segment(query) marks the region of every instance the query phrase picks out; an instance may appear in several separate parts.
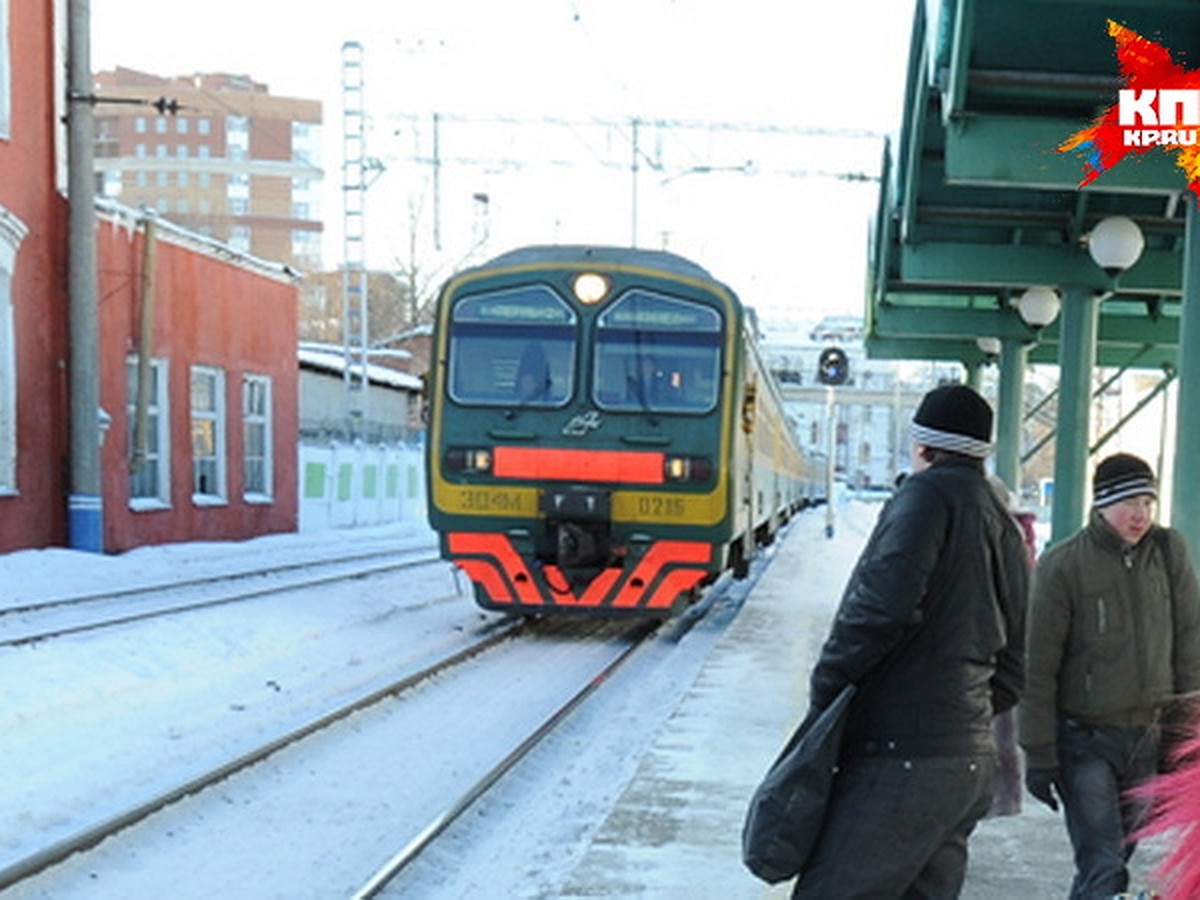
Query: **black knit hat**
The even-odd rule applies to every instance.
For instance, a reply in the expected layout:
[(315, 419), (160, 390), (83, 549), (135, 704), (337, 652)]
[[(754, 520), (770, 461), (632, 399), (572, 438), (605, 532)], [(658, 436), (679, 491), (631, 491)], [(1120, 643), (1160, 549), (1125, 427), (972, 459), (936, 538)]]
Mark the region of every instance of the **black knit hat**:
[(1124, 453), (1119, 453), (1106, 458), (1098, 464), (1093, 477), (1093, 503), (1096, 508), (1102, 508), (1128, 498), (1143, 495), (1157, 498), (1157, 484), (1153, 471), (1145, 461), (1135, 455)]
[(951, 451), (975, 458), (985, 458), (991, 450), (992, 410), (987, 401), (968, 385), (952, 384), (933, 389), (925, 395), (914, 416), (911, 429), (913, 442), (933, 448)]

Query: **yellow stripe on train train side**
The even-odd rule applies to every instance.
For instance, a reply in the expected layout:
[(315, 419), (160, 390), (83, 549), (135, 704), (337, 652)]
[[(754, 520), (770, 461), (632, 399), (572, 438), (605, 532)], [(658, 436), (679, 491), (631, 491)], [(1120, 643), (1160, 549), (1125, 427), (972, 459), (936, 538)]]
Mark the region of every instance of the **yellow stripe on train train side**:
[[(613, 493), (611, 518), (615, 522), (633, 523), (638, 522), (709, 526), (717, 524), (725, 516), (726, 492), (723, 479), (716, 489), (706, 494), (688, 494), (641, 491), (617, 491)], [(495, 517), (535, 518), (540, 516), (538, 509), (539, 488), (529, 487), (500, 487), (469, 485), (455, 485), (439, 479), (435, 488), (434, 503), (441, 513)]]

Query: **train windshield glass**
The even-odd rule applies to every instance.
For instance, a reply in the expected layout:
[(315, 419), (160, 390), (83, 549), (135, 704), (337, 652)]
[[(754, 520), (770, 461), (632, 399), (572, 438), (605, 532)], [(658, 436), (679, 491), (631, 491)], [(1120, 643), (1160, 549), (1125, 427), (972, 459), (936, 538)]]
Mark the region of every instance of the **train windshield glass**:
[(595, 402), (602, 408), (616, 410), (650, 410), (668, 412), (706, 412), (716, 407), (719, 385), (722, 321), (718, 310), (691, 301), (635, 289), (616, 299), (597, 319), (594, 383)]
[(499, 405), (560, 406), (572, 396), (578, 331), (577, 317), (573, 309), (546, 286), (527, 286), (461, 298), (452, 309), (448, 365), (449, 396), (459, 403), (477, 405)]

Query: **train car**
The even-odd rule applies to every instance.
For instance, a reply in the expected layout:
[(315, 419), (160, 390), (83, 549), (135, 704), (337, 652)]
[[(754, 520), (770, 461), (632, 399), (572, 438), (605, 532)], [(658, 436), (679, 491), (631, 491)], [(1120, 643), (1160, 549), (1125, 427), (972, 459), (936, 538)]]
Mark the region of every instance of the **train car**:
[(442, 555), (470, 575), (481, 607), (531, 614), (573, 613), (669, 616), (693, 599), (699, 587), (727, 568), (744, 577), (756, 544), (769, 542), (792, 513), (823, 498), (824, 466), (803, 456), (786, 421), (778, 390), (756, 352), (752, 317), (733, 291), (690, 260), (665, 252), (609, 247), (544, 246), (512, 251), (451, 278), (439, 294), (428, 390), (427, 480), (429, 521), (439, 535)]

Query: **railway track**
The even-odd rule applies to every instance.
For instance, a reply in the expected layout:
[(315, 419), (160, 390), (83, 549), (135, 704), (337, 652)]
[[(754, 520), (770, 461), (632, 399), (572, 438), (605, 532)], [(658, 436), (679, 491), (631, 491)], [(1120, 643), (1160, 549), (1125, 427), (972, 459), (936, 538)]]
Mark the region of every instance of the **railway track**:
[[(620, 690), (602, 690), (627, 663), (631, 672), (642, 672), (647, 661), (674, 658), (670, 647), (700, 622), (706, 632), (733, 617), (750, 585), (722, 580), (704, 592), (700, 601), (684, 615), (664, 623), (592, 622), (595, 632), (572, 631), (563, 620), (531, 621), (495, 620), (437, 662), (413, 661), (408, 671), (316, 716), (309, 722), (177, 784), (79, 828), (0, 867), (0, 893), (16, 885), (15, 896), (38, 896), (42, 883), (77, 884), (70, 872), (108, 872), (106, 858), (200, 821), (250, 812), (239, 797), (263, 794), (262, 784), (311, 783), (328, 786), (325, 802), (349, 786), (344, 774), (388, 746), (383, 783), (401, 791), (383, 802), (367, 788), (372, 803), (352, 819), (367, 824), (371, 837), (346, 837), (351, 843), (373, 847), (352, 865), (338, 896), (392, 896), (413, 860), (431, 864), (444, 842), (452, 846), (461, 830), (450, 827), (498, 786), (512, 784), (505, 776), (560, 729), (567, 736), (581, 719), (574, 713), (582, 708), (602, 710)], [(551, 672), (565, 700), (555, 706), (520, 690), (523, 675), (532, 684)], [(461, 750), (460, 758), (443, 763), (439, 774), (412, 767), (432, 749)], [(333, 747), (340, 747), (351, 767), (313, 774)], [(301, 847), (308, 838), (286, 831), (303, 822), (290, 818), (263, 833), (284, 835)], [(456, 736), (450, 745), (420, 722), (446, 722)], [(207, 854), (234, 825), (231, 820), (200, 842)], [(524, 723), (511, 729), (500, 723), (521, 709)], [(567, 677), (560, 665), (577, 656), (580, 662)], [(469, 694), (448, 685), (465, 680), (474, 686)], [(415, 701), (424, 712), (411, 721), (409, 707)], [(59, 866), (70, 857), (94, 846), (97, 850)], [(453, 769), (462, 779), (457, 785), (445, 777)], [(390, 734), (377, 727), (391, 719)], [(117, 844), (104, 840), (122, 830)], [(226, 848), (225, 853), (243, 853), (241, 846)], [(425, 782), (420, 798), (410, 794)], [(459, 698), (473, 698), (461, 710)], [(399, 704), (380, 703), (391, 698), (405, 701)], [(528, 665), (539, 657), (545, 667)], [(323, 845), (333, 837), (321, 831)], [(487, 652), (506, 645), (504, 653)]]
[(523, 759), (617, 670), (624, 664), (643, 642), (661, 629), (658, 621), (643, 621), (629, 629), (625, 636), (626, 643), (599, 672), (581, 687), (491, 768), (422, 828), (369, 878), (353, 895), (353, 900), (366, 900), (377, 896), (440, 835), (509, 771)]
[(494, 620), (461, 648), (343, 703), (299, 726), (231, 759), (146, 798), (0, 868), (0, 892), (42, 872), (173, 805), (184, 798), (195, 795), (344, 720), (409, 691), (528, 633), (532, 639), (553, 640), (564, 635), (573, 639), (594, 637), (609, 648), (608, 658), (574, 692), (510, 750), (424, 826), (360, 888), (355, 897), (376, 897), (407, 865), (416, 859), (464, 812), (545, 739), (612, 676), (651, 637), (675, 641), (702, 617), (711, 604), (710, 600), (697, 605), (689, 615), (666, 622), (639, 619), (631, 623), (542, 621), (514, 618)]
[[(480, 778), (450, 802), (374, 873), (352, 896), (354, 900), (368, 900), (382, 895), (401, 873), (413, 863), (458, 819), (481, 799), (507, 773), (528, 756), (622, 667), (652, 638), (676, 643), (717, 606), (727, 602), (733, 592), (729, 579), (723, 579), (703, 592), (699, 601), (678, 618), (665, 621), (640, 621), (625, 631), (610, 660), (564, 702), (556, 708)], [(738, 589), (738, 605), (747, 591)]]
[(208, 788), (351, 715), (402, 693), (515, 637), (526, 627), (526, 622), (516, 619), (501, 619), (483, 628), (476, 639), (452, 653), (338, 705), (297, 727), (227, 761), (146, 798), (118, 813), (105, 818), (0, 868), (0, 891), (99, 843), (107, 838), (182, 799)]
[(65, 635), (124, 625), (143, 620), (187, 612), (438, 562), (436, 548), (403, 551), (387, 550), (324, 558), (310, 562), (281, 564), (222, 574), (25, 602), (0, 609), (0, 647), (22, 645)]

